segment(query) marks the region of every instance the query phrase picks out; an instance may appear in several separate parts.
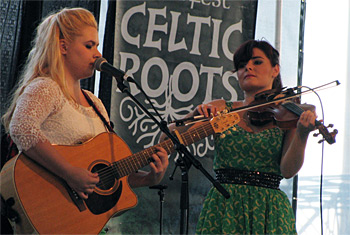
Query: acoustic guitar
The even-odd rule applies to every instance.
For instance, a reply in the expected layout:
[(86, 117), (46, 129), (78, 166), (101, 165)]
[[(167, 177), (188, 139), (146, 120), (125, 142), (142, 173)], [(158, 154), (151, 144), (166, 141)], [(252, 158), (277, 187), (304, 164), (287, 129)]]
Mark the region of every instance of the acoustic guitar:
[[(81, 199), (63, 180), (50, 172), (25, 155), (20, 154), (6, 163), (1, 172), (1, 194), (7, 200), (11, 198), (14, 202), (13, 209), (18, 213), (18, 221), (14, 224), (16, 233), (23, 234), (35, 233), (44, 234), (98, 234), (111, 217), (118, 215), (136, 206), (137, 202), (137, 197), (130, 187), (127, 178), (129, 174), (151, 163), (151, 155), (156, 152), (155, 146), (162, 146), (169, 154), (175, 151), (173, 142), (169, 139), (133, 155), (125, 142), (114, 133), (103, 133), (82, 144), (71, 146), (54, 145), (54, 146), (62, 156), (75, 166), (87, 169), (92, 172), (98, 172), (100, 180), (92, 194), (85, 200)], [(215, 133), (219, 133), (238, 123), (240, 116), (236, 113), (229, 113), (215, 117), (184, 133), (179, 136), (182, 140), (183, 144), (187, 146)]]

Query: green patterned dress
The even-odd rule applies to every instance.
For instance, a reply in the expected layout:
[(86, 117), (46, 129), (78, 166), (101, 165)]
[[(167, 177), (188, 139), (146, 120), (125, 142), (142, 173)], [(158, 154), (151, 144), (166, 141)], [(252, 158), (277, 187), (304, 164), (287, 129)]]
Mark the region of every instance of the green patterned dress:
[[(254, 186), (234, 184), (223, 184), (224, 188), (230, 193), (231, 197), (226, 199), (214, 188), (210, 189), (203, 206), (197, 226), (196, 233), (199, 234), (296, 234), (294, 215), (288, 198), (284, 192), (280, 190)], [(255, 134), (251, 133), (236, 125), (232, 128), (224, 132), (225, 138), (218, 136), (215, 137), (215, 145), (216, 153), (214, 161), (214, 169), (231, 168), (242, 170), (257, 171), (277, 174), (281, 175), (279, 166), (282, 148), (282, 144), (284, 133), (278, 128), (268, 129)]]

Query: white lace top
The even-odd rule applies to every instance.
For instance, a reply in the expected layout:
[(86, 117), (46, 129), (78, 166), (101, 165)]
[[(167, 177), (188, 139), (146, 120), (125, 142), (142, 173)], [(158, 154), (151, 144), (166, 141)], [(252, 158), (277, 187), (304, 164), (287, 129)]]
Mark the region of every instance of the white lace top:
[[(40, 141), (48, 141), (52, 144), (67, 145), (71, 145), (84, 142), (101, 133), (107, 131), (103, 122), (92, 107), (85, 107), (67, 99), (56, 82), (49, 78), (37, 78), (25, 89), (23, 94), (19, 98), (10, 125), (10, 135), (20, 151), (25, 151), (36, 145)], [(107, 121), (109, 121), (108, 115), (102, 102), (90, 92), (86, 91), (87, 94)]]

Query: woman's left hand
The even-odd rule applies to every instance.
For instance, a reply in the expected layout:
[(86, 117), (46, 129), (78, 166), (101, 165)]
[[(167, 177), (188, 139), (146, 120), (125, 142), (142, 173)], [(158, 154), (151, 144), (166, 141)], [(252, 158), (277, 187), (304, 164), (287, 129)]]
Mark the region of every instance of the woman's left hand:
[(155, 154), (152, 154), (152, 157), (154, 161), (150, 163), (151, 170), (147, 176), (150, 185), (155, 185), (159, 183), (162, 179), (165, 173), (169, 163), (168, 159), (168, 155), (165, 149), (161, 147), (156, 147), (157, 151)]
[(151, 156), (153, 160), (149, 165), (151, 169), (149, 172), (141, 170), (138, 171), (134, 173), (130, 174), (128, 178), (130, 186), (134, 188), (148, 186), (152, 186), (160, 183), (160, 182), (164, 176), (165, 173), (169, 163), (168, 159), (168, 155), (165, 149), (161, 147), (156, 147), (157, 151), (156, 153), (152, 154), (152, 156)]
[(306, 111), (305, 111), (300, 115), (299, 120), (297, 126), (297, 131), (299, 135), (299, 136), (303, 137), (308, 136), (308, 135), (311, 131), (315, 130), (315, 121), (317, 117), (316, 113), (313, 111), (308, 110)]

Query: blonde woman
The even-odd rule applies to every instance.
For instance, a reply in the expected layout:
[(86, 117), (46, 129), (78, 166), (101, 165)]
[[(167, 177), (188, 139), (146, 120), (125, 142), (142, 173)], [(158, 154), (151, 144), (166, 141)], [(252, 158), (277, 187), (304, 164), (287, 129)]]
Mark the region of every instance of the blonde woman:
[[(87, 199), (99, 181), (98, 173), (93, 173), (85, 169), (73, 166), (59, 154), (52, 144), (65, 145), (71, 145), (84, 142), (107, 130), (109, 119), (105, 108), (100, 100), (90, 92), (81, 89), (79, 80), (93, 76), (94, 71), (93, 64), (101, 55), (97, 48), (99, 44), (96, 19), (88, 10), (80, 8), (66, 9), (60, 11), (45, 18), (37, 29), (37, 33), (18, 87), (13, 96), (11, 106), (2, 118), (3, 124), (20, 151), (66, 181), (71, 188), (75, 190), (81, 198)], [(131, 187), (149, 186), (159, 183), (163, 176), (168, 165), (168, 159), (166, 151), (162, 148), (158, 148), (158, 153), (151, 155), (154, 161), (150, 163), (151, 171), (147, 172), (141, 171), (129, 175), (129, 182)], [(102, 116), (102, 119), (90, 104), (88, 100), (92, 101)]]

